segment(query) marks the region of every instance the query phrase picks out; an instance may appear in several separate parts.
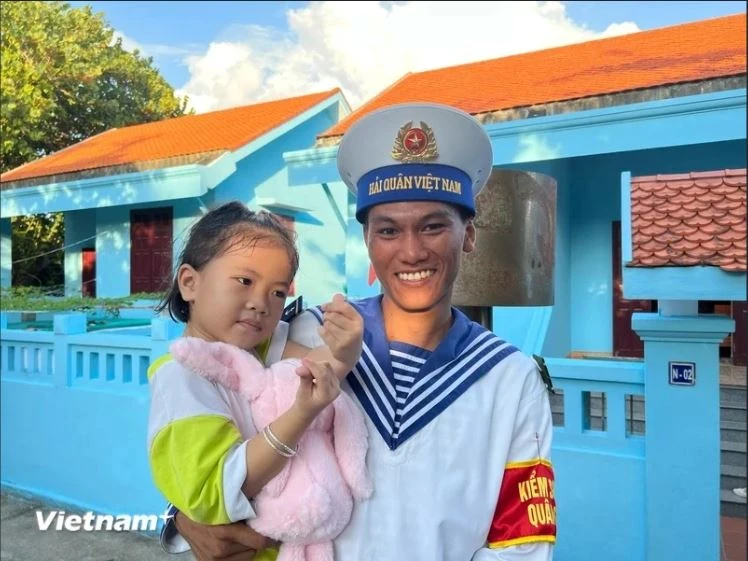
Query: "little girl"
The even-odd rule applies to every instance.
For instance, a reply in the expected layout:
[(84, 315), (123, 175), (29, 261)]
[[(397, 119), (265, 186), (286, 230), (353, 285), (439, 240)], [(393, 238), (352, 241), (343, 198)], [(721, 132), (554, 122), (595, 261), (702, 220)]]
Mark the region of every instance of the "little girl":
[(254, 514), (249, 500), (280, 472), (288, 458), (276, 449), (294, 449), (313, 419), (335, 399), (340, 391), (339, 382), (353, 367), (361, 352), (363, 321), (354, 308), (340, 297), (323, 307), (326, 320), (319, 333), (328, 346), (312, 350), (287, 341), (288, 324), (280, 320), (289, 288), (298, 268), (298, 253), (290, 233), (267, 212), (253, 212), (237, 201), (209, 211), (192, 228), (170, 291), (157, 310), (167, 309), (174, 319), (186, 323), (184, 336), (231, 344), (252, 353), (267, 366), (283, 358), (303, 358), (303, 366), (297, 370), (301, 382), (293, 406), (270, 424), (276, 447), (254, 428), (249, 404), (237, 393), (208, 381), (165, 355), (154, 361), (148, 372), (151, 396), (148, 436), (149, 461), (156, 486), (173, 505), (191, 519), (202, 524), (225, 524), (251, 518)]

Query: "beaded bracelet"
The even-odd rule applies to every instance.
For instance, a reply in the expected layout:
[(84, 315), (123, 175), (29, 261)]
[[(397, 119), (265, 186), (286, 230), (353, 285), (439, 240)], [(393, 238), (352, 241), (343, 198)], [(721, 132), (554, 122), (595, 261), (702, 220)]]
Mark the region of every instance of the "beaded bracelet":
[(298, 443), (295, 448), (291, 448), (277, 438), (268, 425), (263, 430), (263, 435), (267, 443), (280, 455), (287, 458), (290, 458), (296, 455), (298, 448)]

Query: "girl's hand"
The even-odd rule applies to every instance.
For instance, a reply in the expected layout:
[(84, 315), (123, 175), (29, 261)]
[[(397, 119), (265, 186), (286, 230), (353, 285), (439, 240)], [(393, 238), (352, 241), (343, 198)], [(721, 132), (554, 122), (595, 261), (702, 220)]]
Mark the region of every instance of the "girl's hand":
[(317, 362), (304, 358), (301, 365), (296, 371), (300, 378), (300, 383), (297, 391), (295, 405), (298, 412), (306, 419), (311, 420), (320, 412), (337, 398), (340, 392), (340, 383), (332, 368), (328, 362)]
[(320, 335), (330, 350), (334, 358), (345, 366), (345, 373), (351, 370), (359, 359), (362, 351), (363, 329), (363, 319), (354, 307), (340, 294), (335, 294), (331, 302), (323, 305), (323, 324), (319, 329)]

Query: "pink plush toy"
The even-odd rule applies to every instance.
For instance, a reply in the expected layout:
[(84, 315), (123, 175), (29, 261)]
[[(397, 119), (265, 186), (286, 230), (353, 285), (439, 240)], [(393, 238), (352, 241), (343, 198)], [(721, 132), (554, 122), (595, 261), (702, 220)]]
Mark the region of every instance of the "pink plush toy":
[[(347, 394), (342, 391), (335, 401), (318, 415), (300, 440), (297, 454), (286, 463), (282, 471), (255, 496), (254, 505), (257, 516), (248, 523), (258, 533), (282, 542), (277, 561), (333, 561), (333, 540), (342, 531), (350, 520), (354, 500), (361, 501), (370, 497), (373, 491), (366, 469), (365, 459), (368, 447), (368, 434), (363, 416)], [(280, 361), (266, 368), (253, 355), (228, 344), (187, 337), (173, 343), (170, 350), (174, 359), (200, 375), (238, 392), (250, 402), (254, 425), (259, 431), (292, 406), (300, 379), (295, 371), (302, 361), (292, 359)]]

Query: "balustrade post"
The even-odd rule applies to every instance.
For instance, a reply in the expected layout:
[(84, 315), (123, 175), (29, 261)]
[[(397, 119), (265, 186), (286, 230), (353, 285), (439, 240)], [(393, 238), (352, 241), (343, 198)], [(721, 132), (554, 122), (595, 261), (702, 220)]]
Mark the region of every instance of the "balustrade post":
[(69, 335), (87, 333), (87, 318), (85, 313), (67, 313), (65, 314), (56, 314), (53, 318), (53, 331), (54, 367), (52, 379), (54, 385), (62, 387), (70, 385), (73, 372), (73, 362), (74, 358), (70, 352)]
[(169, 317), (159, 317), (151, 319), (151, 335), (152, 343), (150, 359), (152, 364), (155, 360), (169, 352), (169, 347), (172, 341), (181, 336), (184, 330), (184, 324), (174, 321)]

